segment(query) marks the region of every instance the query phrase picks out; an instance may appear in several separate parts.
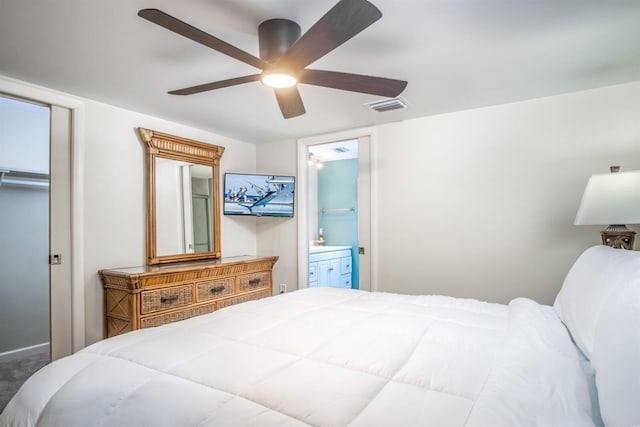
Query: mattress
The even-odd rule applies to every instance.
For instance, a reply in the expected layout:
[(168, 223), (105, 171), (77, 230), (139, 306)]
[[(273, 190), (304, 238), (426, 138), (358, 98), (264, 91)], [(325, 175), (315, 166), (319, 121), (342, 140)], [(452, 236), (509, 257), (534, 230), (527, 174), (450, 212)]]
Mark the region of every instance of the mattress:
[(1, 426), (243, 426), (247, 425), (266, 426), (588, 426), (593, 425), (589, 379), (581, 365), (581, 355), (552, 308), (521, 297), (505, 305), (439, 296), (412, 296), (332, 288), (310, 288), (225, 308), (213, 313), (155, 328), (143, 329), (101, 341), (43, 368), (26, 382), (0, 417)]

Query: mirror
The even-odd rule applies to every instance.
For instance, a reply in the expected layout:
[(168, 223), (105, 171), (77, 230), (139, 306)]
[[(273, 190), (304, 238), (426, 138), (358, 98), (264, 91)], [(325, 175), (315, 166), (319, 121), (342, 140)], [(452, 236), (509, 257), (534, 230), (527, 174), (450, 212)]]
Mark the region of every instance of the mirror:
[(154, 264), (201, 259), (219, 258), (221, 254), (220, 223), (220, 193), (219, 162), (225, 148), (138, 127), (139, 135), (146, 145), (147, 183), (147, 264)]

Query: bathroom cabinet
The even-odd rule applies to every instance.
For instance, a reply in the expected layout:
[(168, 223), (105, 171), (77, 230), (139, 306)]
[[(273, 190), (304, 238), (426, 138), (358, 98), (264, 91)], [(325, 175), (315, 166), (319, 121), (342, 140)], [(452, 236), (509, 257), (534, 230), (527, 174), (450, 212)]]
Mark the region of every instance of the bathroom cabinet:
[(319, 247), (315, 246), (310, 248), (309, 261), (309, 287), (327, 286), (331, 287), (352, 288), (352, 253), (350, 246), (333, 246)]

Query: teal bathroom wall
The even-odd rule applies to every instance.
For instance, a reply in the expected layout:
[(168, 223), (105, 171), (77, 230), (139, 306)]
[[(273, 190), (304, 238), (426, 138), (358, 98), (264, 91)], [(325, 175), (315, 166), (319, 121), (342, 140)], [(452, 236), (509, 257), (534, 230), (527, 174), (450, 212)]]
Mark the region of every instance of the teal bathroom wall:
[(352, 258), (352, 284), (354, 289), (359, 289), (358, 234), (357, 211), (357, 197), (358, 159), (348, 159), (328, 162), (324, 162), (322, 168), (318, 170), (318, 179), (317, 188), (319, 212), (323, 208), (330, 210), (334, 209), (355, 208), (355, 211), (335, 212), (329, 211), (325, 214), (319, 213), (318, 226), (323, 229), (326, 246), (351, 246)]

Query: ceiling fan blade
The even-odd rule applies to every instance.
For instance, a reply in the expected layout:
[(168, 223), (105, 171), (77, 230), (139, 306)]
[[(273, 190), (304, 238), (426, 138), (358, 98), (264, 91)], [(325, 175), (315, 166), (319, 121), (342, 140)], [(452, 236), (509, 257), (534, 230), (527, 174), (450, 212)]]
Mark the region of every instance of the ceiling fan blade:
[(305, 114), (305, 108), (297, 87), (293, 86), (294, 87), (286, 88), (274, 89), (279, 106), (284, 118), (287, 119)]
[(299, 70), (307, 66), (350, 39), (382, 17), (382, 14), (376, 7), (366, 0), (341, 0), (293, 44), (277, 63), (278, 66)]
[(406, 81), (397, 80), (379, 77), (337, 72), (306, 69), (301, 74), (298, 81), (302, 83), (338, 89), (382, 96), (387, 97), (393, 97), (397, 96), (404, 90), (407, 85)]
[(250, 54), (232, 45), (188, 24), (157, 9), (141, 9), (138, 13), (139, 16), (149, 21), (199, 43), (259, 69), (265, 69), (270, 65), (261, 59)]
[(176, 95), (189, 95), (203, 92), (221, 88), (242, 84), (260, 80), (261, 74), (256, 74), (235, 78), (214, 82), (199, 85), (172, 91), (168, 92), (169, 94)]

